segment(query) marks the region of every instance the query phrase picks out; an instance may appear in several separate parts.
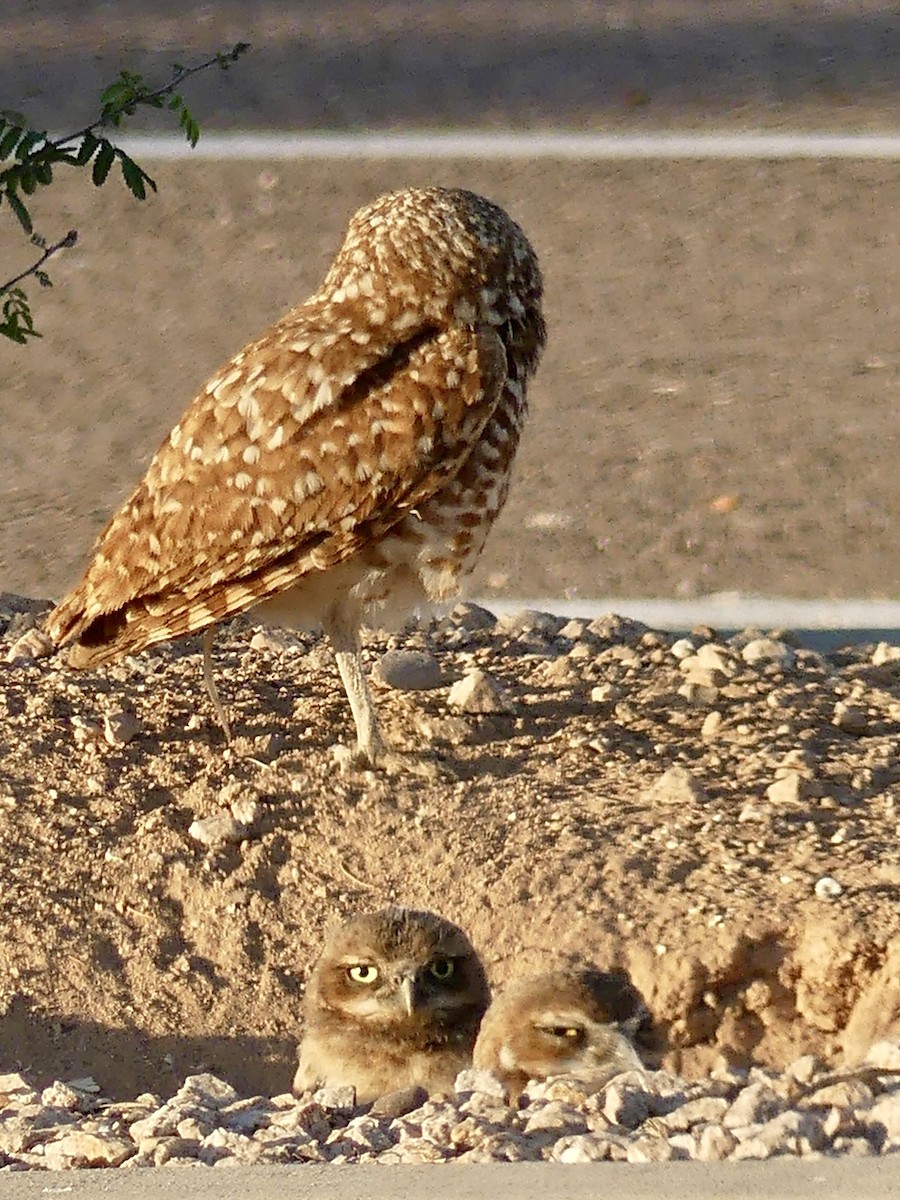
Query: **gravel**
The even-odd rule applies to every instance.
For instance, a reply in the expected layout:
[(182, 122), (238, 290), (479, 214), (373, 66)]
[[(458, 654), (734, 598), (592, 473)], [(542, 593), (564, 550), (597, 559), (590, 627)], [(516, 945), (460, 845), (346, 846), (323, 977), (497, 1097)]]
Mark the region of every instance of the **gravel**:
[(692, 1083), (665, 1071), (630, 1071), (612, 1079), (599, 1091), (572, 1075), (530, 1084), (521, 1098), (508, 1103), (499, 1080), (486, 1071), (463, 1071), (452, 1095), (428, 1098), (415, 1088), (357, 1108), (352, 1087), (323, 1089), (313, 1094), (242, 1097), (229, 1083), (210, 1074), (191, 1075), (168, 1101), (146, 1092), (128, 1103), (105, 1100), (92, 1079), (56, 1083), (39, 1093), (19, 1074), (0, 1076), (0, 1172), (100, 1167), (202, 1166), (292, 1163), (550, 1162), (581, 1163), (608, 1160), (638, 1163), (692, 1160), (707, 1162), (792, 1156), (810, 1158), (900, 1154), (900, 1044), (882, 1043), (872, 1048), (867, 1062), (849, 1073), (830, 1072), (814, 1056), (803, 1056), (780, 1074), (759, 1068), (722, 1070)]

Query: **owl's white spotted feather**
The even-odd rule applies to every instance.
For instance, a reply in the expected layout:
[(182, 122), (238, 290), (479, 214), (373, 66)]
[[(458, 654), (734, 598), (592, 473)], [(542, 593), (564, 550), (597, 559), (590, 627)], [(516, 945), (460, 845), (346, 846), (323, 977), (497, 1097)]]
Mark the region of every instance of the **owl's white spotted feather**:
[(94, 666), (157, 642), (195, 632), (264, 602), (276, 600), (262, 616), (300, 627), (322, 626), (349, 649), (361, 623), (377, 623), (381, 607), (447, 598), (472, 564), (503, 501), (525, 411), (525, 387), (543, 346), (540, 273), (523, 232), (500, 209), (470, 192), (413, 188), (382, 198), (357, 213), (320, 290), (232, 358), (200, 391), (154, 457), (144, 478), (103, 531), (83, 579), (49, 616), (48, 632), (56, 644), (70, 644), (69, 661), (74, 666)]

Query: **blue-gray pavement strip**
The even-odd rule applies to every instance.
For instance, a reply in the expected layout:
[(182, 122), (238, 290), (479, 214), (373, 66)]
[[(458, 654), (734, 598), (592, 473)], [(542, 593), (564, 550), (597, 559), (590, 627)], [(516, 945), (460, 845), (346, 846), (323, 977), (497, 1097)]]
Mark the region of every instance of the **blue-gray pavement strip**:
[(844, 646), (883, 642), (900, 646), (900, 601), (858, 599), (836, 600), (805, 600), (724, 593), (685, 600), (608, 598), (563, 600), (549, 599), (497, 600), (488, 597), (473, 600), (498, 615), (529, 609), (554, 613), (566, 617), (594, 618), (613, 613), (642, 622), (655, 629), (685, 634), (698, 625), (708, 625), (724, 636), (748, 628), (763, 630), (791, 630), (803, 645), (824, 652)]
[(900, 1158), (900, 1154), (871, 1159), (848, 1158), (825, 1160), (782, 1158), (762, 1162), (634, 1164), (600, 1163), (581, 1166), (552, 1164), (419, 1165), (399, 1166), (314, 1164), (270, 1167), (177, 1167), (0, 1174), (0, 1200), (198, 1200), (434, 1200), (670, 1200), (896, 1200), (900, 1193)]
[(230, 161), (238, 160), (371, 159), (463, 159), (496, 161), (500, 159), (547, 159), (579, 161), (605, 160), (812, 159), (892, 160), (900, 157), (900, 134), (755, 133), (709, 134), (689, 131), (667, 131), (639, 135), (550, 132), (493, 131), (373, 132), (292, 134), (288, 133), (239, 131), (204, 135), (194, 149), (179, 135), (128, 135), (115, 139), (118, 146), (142, 159), (170, 160), (175, 159)]

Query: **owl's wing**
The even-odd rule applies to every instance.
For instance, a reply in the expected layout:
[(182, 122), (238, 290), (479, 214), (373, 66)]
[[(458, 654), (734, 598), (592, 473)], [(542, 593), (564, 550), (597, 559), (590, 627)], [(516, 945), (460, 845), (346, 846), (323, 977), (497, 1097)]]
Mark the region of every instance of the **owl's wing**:
[(492, 327), (442, 329), (419, 320), (398, 333), (396, 324), (357, 329), (324, 322), (300, 308), (235, 357), (201, 390), (154, 458), (143, 480), (102, 531), (84, 578), (50, 615), (47, 630), (56, 643), (78, 640), (74, 665), (89, 665), (150, 644), (204, 628), (294, 584), (305, 573), (337, 564), (389, 529), (453, 478), (496, 408), (507, 372), (503, 344)]

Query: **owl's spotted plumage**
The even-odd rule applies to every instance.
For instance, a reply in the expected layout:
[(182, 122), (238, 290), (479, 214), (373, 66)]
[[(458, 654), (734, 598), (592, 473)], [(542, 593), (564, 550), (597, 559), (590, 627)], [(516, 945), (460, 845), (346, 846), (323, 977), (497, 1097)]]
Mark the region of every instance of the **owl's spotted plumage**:
[(474, 1052), (474, 1066), (492, 1070), (504, 1080), (511, 1094), (519, 1094), (529, 1080), (541, 1080), (560, 1074), (577, 1074), (599, 1082), (621, 1072), (642, 1067), (638, 1046), (652, 1055), (654, 1043), (649, 1014), (641, 995), (623, 972), (601, 972), (591, 966), (565, 969), (514, 981), (492, 1003), (482, 1023)]
[(397, 906), (351, 918), (332, 933), (311, 975), (304, 1000), (304, 1031), (293, 1089), (298, 1093), (324, 1086), (354, 1086), (358, 1104), (406, 1087), (420, 1086), (432, 1093), (451, 1090), (458, 1072), (469, 1066), (479, 1024), (489, 1002), (489, 989), (481, 961), (461, 929), (435, 914)]
[(525, 387), (543, 349), (542, 286), (537, 262), (525, 235), (503, 210), (466, 190), (407, 189), (381, 198), (357, 212), (320, 289), (231, 359), (198, 394), (153, 459), (143, 480), (102, 532), (84, 577), (52, 613), (46, 628), (55, 644), (70, 644), (69, 661), (77, 667), (101, 664), (161, 641), (194, 633), (256, 606), (263, 621), (300, 628), (324, 628), (331, 638), (354, 714), (360, 753), (374, 762), (383, 748), (358, 656), (359, 628), (395, 624), (414, 608), (455, 595), (460, 577), (471, 569), (504, 499), (525, 413)]

